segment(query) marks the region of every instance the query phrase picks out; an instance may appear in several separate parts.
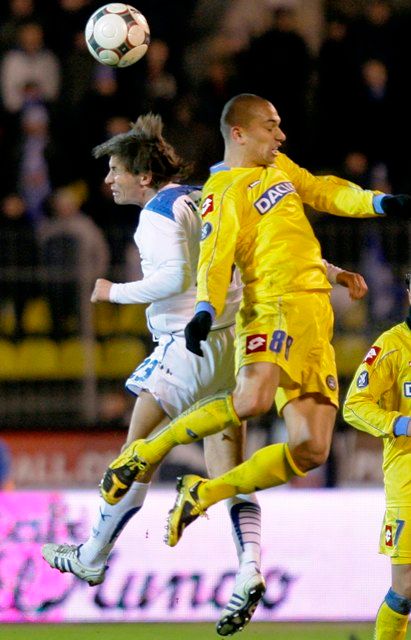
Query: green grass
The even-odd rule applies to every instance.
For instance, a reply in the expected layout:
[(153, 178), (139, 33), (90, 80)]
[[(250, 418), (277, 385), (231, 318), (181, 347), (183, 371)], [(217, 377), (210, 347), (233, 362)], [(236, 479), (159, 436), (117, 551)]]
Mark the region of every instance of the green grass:
[[(216, 633), (212, 624), (201, 623), (183, 624), (173, 623), (167, 624), (153, 623), (155, 624), (138, 623), (108, 624), (76, 624), (36, 625), (30, 624), (0, 625), (0, 635), (3, 640), (14, 640), (18, 639), (31, 640), (206, 640), (219, 638)], [(365, 623), (322, 623), (314, 624), (302, 623), (294, 624), (274, 623), (251, 623), (242, 633), (235, 636), (239, 640), (372, 640), (373, 625)]]

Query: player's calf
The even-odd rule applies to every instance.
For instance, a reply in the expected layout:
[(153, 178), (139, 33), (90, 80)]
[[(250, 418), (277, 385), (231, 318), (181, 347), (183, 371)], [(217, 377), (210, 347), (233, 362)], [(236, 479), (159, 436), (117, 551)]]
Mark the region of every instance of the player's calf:
[(150, 470), (150, 465), (138, 455), (138, 451), (143, 440), (136, 440), (127, 447), (109, 466), (104, 474), (100, 484), (100, 492), (104, 500), (109, 504), (113, 505), (117, 504), (128, 491), (134, 482), (140, 482)]

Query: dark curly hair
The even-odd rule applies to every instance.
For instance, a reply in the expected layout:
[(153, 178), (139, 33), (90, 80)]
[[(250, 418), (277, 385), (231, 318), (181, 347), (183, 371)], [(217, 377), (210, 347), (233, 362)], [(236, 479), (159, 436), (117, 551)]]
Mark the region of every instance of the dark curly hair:
[(94, 148), (91, 152), (96, 159), (106, 155), (119, 157), (128, 172), (135, 174), (152, 172), (152, 186), (157, 188), (171, 180), (178, 181), (185, 179), (192, 169), (191, 165), (180, 158), (174, 149), (163, 137), (163, 122), (160, 115), (149, 113), (139, 117), (128, 132), (119, 134)]

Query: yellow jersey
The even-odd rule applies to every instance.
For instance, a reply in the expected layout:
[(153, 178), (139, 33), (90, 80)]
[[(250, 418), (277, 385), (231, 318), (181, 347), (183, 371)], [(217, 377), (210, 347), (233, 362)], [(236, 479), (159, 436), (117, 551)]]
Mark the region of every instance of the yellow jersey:
[(230, 168), (222, 163), (213, 167), (203, 190), (202, 207), (203, 227), (197, 278), (197, 301), (212, 304), (218, 316), (222, 311), (234, 264), (239, 267), (244, 285), (243, 298), (245, 304), (268, 301), (286, 293), (330, 289), (321, 255), (321, 249), (304, 211), (303, 202), (318, 210), (341, 216), (362, 217), (378, 216), (373, 207), (373, 196), (379, 192), (367, 191), (348, 181), (331, 176), (315, 176), (293, 162), (281, 152), (272, 166), (249, 168)]
[(394, 432), (394, 425), (401, 417), (411, 417), (411, 330), (406, 321), (393, 327), (381, 335), (369, 350), (357, 371), (349, 388), (343, 411), (344, 419), (355, 428), (383, 438), (383, 467), (387, 506), (411, 506), (411, 438), (406, 436), (395, 437)]

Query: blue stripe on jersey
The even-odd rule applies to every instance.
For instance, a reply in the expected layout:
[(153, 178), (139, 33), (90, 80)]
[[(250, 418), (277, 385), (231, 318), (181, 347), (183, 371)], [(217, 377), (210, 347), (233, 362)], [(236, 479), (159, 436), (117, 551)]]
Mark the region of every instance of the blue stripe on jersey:
[(172, 220), (175, 220), (173, 209), (173, 206), (176, 200), (180, 197), (191, 193), (196, 190), (196, 187), (189, 185), (180, 185), (168, 188), (157, 193), (147, 204), (144, 208), (144, 210), (149, 210), (164, 216)]
[(210, 173), (212, 174), (216, 173), (220, 171), (229, 171), (230, 169), (230, 167), (228, 166), (222, 161), (210, 167)]

